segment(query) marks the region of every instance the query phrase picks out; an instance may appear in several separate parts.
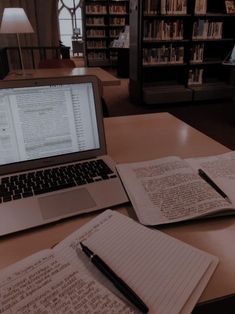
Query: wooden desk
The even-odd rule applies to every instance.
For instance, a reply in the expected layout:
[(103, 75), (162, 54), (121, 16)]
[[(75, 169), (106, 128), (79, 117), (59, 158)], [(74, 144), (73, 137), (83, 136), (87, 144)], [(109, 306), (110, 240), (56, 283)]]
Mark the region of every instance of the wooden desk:
[[(179, 120), (166, 113), (161, 113), (157, 114), (151, 114), (110, 118), (104, 119), (108, 152), (117, 162), (125, 162), (145, 160), (170, 155), (178, 155), (183, 157), (198, 156), (204, 156), (212, 154), (218, 154), (230, 151), (225, 147), (218, 143)], [(201, 298), (201, 300), (210, 299), (235, 292), (235, 251), (234, 247), (235, 229), (235, 217), (205, 220), (195, 222), (190, 222), (179, 224), (169, 227), (160, 227), (161, 230), (173, 236), (219, 257), (220, 263), (215, 273), (210, 281)], [(19, 233), (13, 236), (5, 237), (0, 240), (0, 269), (8, 265), (33, 253), (43, 249), (48, 248), (62, 240), (73, 231), (96, 215), (96, 213), (73, 218), (59, 223)], [(131, 205), (118, 208), (119, 211), (134, 217), (134, 215)]]
[(114, 76), (102, 69), (98, 67), (77, 67), (75, 68), (67, 68), (45, 69), (35, 69), (25, 70), (25, 76), (19, 75), (19, 73), (23, 73), (23, 72), (19, 70), (19, 71), (10, 72), (4, 79), (5, 80), (12, 80), (25, 79), (46, 78), (55, 77), (70, 76), (93, 75), (97, 76), (101, 83), (102, 87), (107, 86), (120, 85), (120, 80), (118, 79)]

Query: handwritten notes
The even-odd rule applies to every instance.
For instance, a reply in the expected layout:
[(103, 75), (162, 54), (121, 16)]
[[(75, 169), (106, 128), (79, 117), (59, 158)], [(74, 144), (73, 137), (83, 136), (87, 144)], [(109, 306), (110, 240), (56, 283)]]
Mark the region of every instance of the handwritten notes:
[(108, 290), (92, 278), (79, 272), (79, 265), (77, 268), (69, 262), (53, 253), (53, 250), (48, 250), (32, 256), (13, 266), (8, 269), (0, 275), (0, 313), (12, 313), (16, 314), (41, 313), (45, 314), (50, 313), (66, 313), (73, 314), (82, 313), (86, 314), (95, 313), (120, 314), (124, 313), (127, 314), (134, 313), (134, 311)]
[(7, 268), (0, 273), (0, 314), (57, 313), (75, 314), (79, 313), (86, 314), (125, 314), (136, 313), (136, 309), (131, 306), (125, 298), (110, 288), (110, 282), (101, 279), (103, 275), (95, 269), (86, 256), (81, 252), (79, 242), (83, 241), (109, 265), (140, 297), (150, 309), (150, 314), (181, 313), (187, 304), (187, 312), (191, 311), (206, 285), (218, 262), (217, 258), (166, 235), (158, 231), (149, 229), (135, 222), (131, 219), (119, 213), (107, 210), (76, 231), (52, 249), (45, 250), (35, 254)]

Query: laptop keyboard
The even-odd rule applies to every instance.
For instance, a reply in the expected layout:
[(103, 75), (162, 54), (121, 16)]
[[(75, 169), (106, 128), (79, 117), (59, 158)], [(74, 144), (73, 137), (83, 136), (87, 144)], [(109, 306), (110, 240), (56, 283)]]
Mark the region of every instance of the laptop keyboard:
[(115, 173), (112, 171), (102, 159), (89, 161), (52, 168), (48, 168), (43, 170), (34, 171), (22, 174), (9, 176), (1, 178), (0, 183), (0, 202), (7, 202), (13, 200), (24, 198), (32, 196), (77, 186), (103, 180), (107, 180), (116, 177)]

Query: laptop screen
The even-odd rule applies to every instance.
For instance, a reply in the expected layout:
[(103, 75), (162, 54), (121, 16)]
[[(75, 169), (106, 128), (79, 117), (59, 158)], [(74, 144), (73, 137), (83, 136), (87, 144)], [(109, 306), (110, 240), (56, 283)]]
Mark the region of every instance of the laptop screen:
[(92, 150), (100, 148), (99, 134), (97, 124), (95, 102), (93, 87), (92, 82), (83, 82), (78, 84), (59, 84), (0, 89), (0, 164), (3, 165), (19, 162), (33, 160), (42, 158)]

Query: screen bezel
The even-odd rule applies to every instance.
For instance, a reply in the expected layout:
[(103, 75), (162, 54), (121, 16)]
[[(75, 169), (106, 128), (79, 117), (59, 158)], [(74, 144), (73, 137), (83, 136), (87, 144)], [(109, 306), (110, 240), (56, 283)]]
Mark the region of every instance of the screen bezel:
[(97, 125), (99, 138), (100, 148), (88, 150), (88, 151), (73, 153), (66, 154), (53, 157), (47, 157), (34, 160), (21, 161), (4, 165), (0, 165), (0, 175), (3, 175), (18, 172), (23, 172), (29, 170), (40, 168), (55, 166), (61, 164), (73, 162), (78, 161), (85, 159), (94, 158), (106, 154), (106, 146), (104, 129), (103, 120), (103, 114), (101, 102), (101, 95), (100, 91), (101, 87), (99, 79), (95, 76), (89, 75), (85, 75), (83, 76), (75, 76), (52, 78), (26, 79), (3, 81), (0, 82), (0, 89), (15, 88), (55, 85), (77, 84), (82, 83), (92, 83), (93, 90), (94, 94), (95, 110), (97, 119)]

